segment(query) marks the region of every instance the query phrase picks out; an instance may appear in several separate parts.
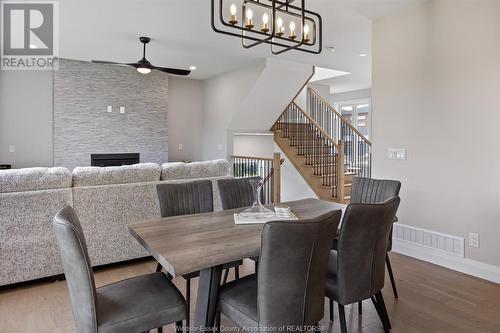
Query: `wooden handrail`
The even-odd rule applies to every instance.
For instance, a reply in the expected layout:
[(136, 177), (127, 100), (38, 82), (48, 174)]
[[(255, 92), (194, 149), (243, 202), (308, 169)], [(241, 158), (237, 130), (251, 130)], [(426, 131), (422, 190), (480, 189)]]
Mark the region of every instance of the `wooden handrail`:
[(322, 97), (315, 91), (311, 87), (307, 87), (308, 91), (315, 95), (315, 97), (319, 98), (323, 103), (325, 103), (329, 110), (334, 113), (350, 128), (364, 140), (367, 144), (372, 145), (371, 141), (365, 137), (362, 133), (349, 122), (344, 119), (341, 114)]
[(318, 129), (331, 143), (338, 148), (338, 144), (331, 136), (331, 135), (326, 132), (313, 118), (304, 111), (294, 102), (290, 103), (291, 104), (292, 104)]
[(243, 156), (231, 155), (230, 158), (236, 158), (245, 159), (262, 160), (269, 161), (273, 161), (273, 158), (256, 157), (254, 156)]

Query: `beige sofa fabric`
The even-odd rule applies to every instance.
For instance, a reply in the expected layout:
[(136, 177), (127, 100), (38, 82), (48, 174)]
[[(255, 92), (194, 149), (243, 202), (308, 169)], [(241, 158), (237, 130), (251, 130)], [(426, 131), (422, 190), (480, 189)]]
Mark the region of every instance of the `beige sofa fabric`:
[(76, 167), (73, 171), (73, 187), (92, 186), (134, 183), (143, 182), (158, 181), (160, 178), (161, 169), (159, 165), (154, 163), (143, 163), (139, 164), (113, 167)]
[(219, 159), (219, 160), (185, 163), (181, 162), (165, 163), (161, 166), (161, 180), (191, 179), (205, 178), (210, 177), (223, 177), (231, 174), (231, 165), (227, 160)]
[(3, 285), (55, 275), (62, 273), (62, 266), (55, 238), (53, 235), (51, 222), (54, 214), (62, 206), (72, 204), (71, 180), (71, 173), (66, 168), (31, 168), (24, 169), (0, 171), (0, 185), (1, 190), (0, 198), (0, 285)]
[(72, 177), (71, 173), (68, 169), (60, 167), (50, 168), (44, 168), (38, 167), (36, 168), (30, 168), (6, 170), (0, 171), (0, 193), (18, 192), (29, 191), (52, 189), (67, 188), (72, 186)]
[(155, 182), (142, 183), (122, 184), (102, 186), (78, 187), (73, 187), (73, 206), (80, 220), (88, 245), (90, 258), (93, 266), (107, 264), (147, 256), (148, 254), (143, 248), (130, 234), (127, 228), (128, 224), (140, 222), (153, 219), (160, 218), (160, 211)]

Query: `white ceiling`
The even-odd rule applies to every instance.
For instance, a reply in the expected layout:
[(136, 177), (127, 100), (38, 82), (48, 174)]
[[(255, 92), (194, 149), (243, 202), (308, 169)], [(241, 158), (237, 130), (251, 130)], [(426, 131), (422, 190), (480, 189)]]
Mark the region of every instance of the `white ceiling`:
[[(147, 57), (155, 66), (187, 68), (191, 65), (196, 65), (197, 69), (189, 77), (203, 79), (234, 69), (252, 64), (265, 57), (272, 57), (269, 46), (264, 45), (248, 50), (242, 48), (240, 39), (213, 32), (210, 26), (210, 0), (60, 0), (60, 57), (85, 61), (96, 59), (123, 62), (135, 62), (142, 56), (138, 36), (152, 36), (152, 43), (148, 46)], [(360, 53), (371, 53), (371, 19), (384, 15), (401, 7), (421, 2), (426, 0), (307, 0), (307, 7), (322, 14), (324, 25), (323, 44), (335, 46), (336, 52), (325, 50), (319, 55), (311, 55), (301, 52), (291, 51), (278, 56), (284, 59), (310, 64), (351, 73), (324, 83), (333, 86), (337, 92), (366, 88), (371, 86), (371, 57), (359, 57)]]

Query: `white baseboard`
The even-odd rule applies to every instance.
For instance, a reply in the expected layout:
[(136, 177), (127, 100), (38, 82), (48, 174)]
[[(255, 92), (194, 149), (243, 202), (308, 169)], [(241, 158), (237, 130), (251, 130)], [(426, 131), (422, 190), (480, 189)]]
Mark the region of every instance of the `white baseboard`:
[(419, 244), (399, 239), (393, 239), (393, 246), (392, 251), (411, 257), (447, 268), (483, 279), (497, 283), (500, 283), (500, 267), (465, 258), (423, 246)]

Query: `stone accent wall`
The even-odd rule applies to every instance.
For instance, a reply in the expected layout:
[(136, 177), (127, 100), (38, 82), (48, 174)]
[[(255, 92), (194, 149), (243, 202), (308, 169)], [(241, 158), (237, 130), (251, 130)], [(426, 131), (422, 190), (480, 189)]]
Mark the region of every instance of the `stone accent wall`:
[[(154, 162), (160, 164), (168, 161), (168, 135), (167, 131), (168, 119), (168, 77), (165, 73), (154, 71), (147, 75), (143, 75), (130, 67), (97, 64), (86, 62), (61, 59), (59, 63), (59, 70), (54, 72), (54, 113), (53, 117), (54, 165), (72, 169), (77, 166), (90, 166), (90, 154), (95, 153), (140, 153), (141, 162)], [(125, 114), (120, 114), (119, 106), (125, 106)], [(107, 105), (113, 106), (112, 113), (107, 112)]]

